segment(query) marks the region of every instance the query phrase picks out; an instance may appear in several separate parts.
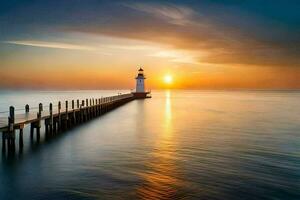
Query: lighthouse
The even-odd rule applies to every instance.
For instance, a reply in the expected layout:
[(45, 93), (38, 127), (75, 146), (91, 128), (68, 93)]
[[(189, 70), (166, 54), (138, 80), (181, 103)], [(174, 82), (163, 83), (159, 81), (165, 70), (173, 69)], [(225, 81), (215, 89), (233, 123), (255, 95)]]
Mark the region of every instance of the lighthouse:
[(145, 87), (144, 80), (146, 79), (143, 72), (144, 71), (141, 67), (138, 71), (138, 75), (136, 77), (136, 92), (139, 93), (144, 93), (145, 91)]
[(150, 92), (145, 90), (145, 80), (146, 78), (144, 74), (144, 70), (140, 67), (138, 71), (138, 73), (135, 79), (136, 79), (136, 89), (134, 93), (133, 91), (133, 93), (136, 99), (137, 98), (150, 98)]

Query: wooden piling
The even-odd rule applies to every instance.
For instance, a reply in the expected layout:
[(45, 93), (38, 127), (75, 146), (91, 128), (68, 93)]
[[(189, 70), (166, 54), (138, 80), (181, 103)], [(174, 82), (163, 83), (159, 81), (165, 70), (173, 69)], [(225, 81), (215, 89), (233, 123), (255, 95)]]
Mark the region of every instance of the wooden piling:
[(89, 99), (89, 118), (92, 119), (92, 99)]
[(85, 102), (86, 101), (82, 100), (81, 109), (80, 108), (81, 118), (81, 122), (82, 124), (85, 120), (85, 112), (84, 108)]
[(58, 120), (57, 125), (58, 127), (57, 126), (59, 132), (61, 129), (61, 103), (59, 100), (58, 105)]
[(20, 127), (19, 134), (19, 149), (22, 149), (24, 144), (23, 143), (23, 128), (25, 127)]
[(42, 112), (43, 110), (43, 104), (41, 103), (39, 103), (39, 112)]
[(49, 105), (49, 116), (50, 114), (49, 121), (49, 125), (48, 123), (49, 128), (49, 132), (52, 136), (53, 132), (53, 122), (54, 124), (53, 120), (54, 122), (53, 117), (53, 106), (51, 102)]
[(37, 140), (39, 143), (40, 139), (40, 134), (41, 124), (41, 120), (43, 108), (43, 106), (41, 102), (39, 105), (39, 110), (37, 114), (36, 130)]
[(76, 119), (75, 106), (75, 102), (76, 101), (72, 100), (72, 118), (71, 122), (72, 124), (70, 125), (74, 126), (76, 123)]
[(93, 97), (92, 102), (92, 116), (94, 119), (95, 115), (95, 102)]
[(34, 123), (31, 123), (30, 126), (30, 136), (31, 140), (33, 140), (34, 134)]
[(65, 101), (65, 111), (64, 126), (65, 130), (68, 129), (69, 118), (68, 113), (68, 101)]
[(28, 114), (30, 109), (28, 104), (26, 104), (25, 109), (25, 113)]
[(15, 120), (15, 108), (12, 106), (11, 105), (9, 109), (8, 126), (8, 136), (7, 140), (8, 144), (8, 150), (11, 151), (9, 150), (15, 151), (15, 130), (14, 126)]
[(86, 105), (85, 109), (86, 113), (86, 120), (89, 120), (89, 101), (90, 100), (86, 99)]
[(99, 112), (99, 104), (98, 99), (95, 99), (96, 104), (95, 102), (96, 105), (95, 106), (96, 112), (96, 116), (100, 115), (99, 114), (98, 110)]
[(80, 106), (80, 102), (78, 98), (77, 100), (77, 110), (79, 110), (76, 114), (75, 112), (76, 120), (76, 124), (80, 123), (81, 113)]

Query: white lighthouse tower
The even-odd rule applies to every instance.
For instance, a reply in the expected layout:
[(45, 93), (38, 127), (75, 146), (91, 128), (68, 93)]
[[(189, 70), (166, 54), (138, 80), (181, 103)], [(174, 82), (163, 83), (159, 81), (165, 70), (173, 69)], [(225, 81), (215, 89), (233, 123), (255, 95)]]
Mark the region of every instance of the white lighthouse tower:
[(138, 71), (138, 74), (136, 78), (136, 92), (139, 93), (144, 93), (145, 91), (145, 87), (144, 80), (146, 79), (143, 72), (144, 71), (141, 67)]
[(137, 98), (147, 98), (151, 97), (147, 94), (150, 94), (150, 92), (145, 90), (145, 80), (146, 78), (144, 74), (144, 70), (140, 67), (138, 71), (138, 74), (135, 79), (136, 79), (136, 89), (134, 93), (133, 91), (133, 93), (136, 99)]

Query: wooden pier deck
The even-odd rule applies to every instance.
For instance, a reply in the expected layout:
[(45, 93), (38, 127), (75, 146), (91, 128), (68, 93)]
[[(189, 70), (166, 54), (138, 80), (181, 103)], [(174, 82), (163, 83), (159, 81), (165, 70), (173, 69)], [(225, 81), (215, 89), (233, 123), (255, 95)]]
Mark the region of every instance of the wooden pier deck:
[(30, 134), (32, 139), (34, 135), (34, 131), (35, 129), (38, 141), (40, 137), (40, 130), (42, 126), (42, 122), (44, 122), (46, 136), (50, 136), (59, 132), (90, 120), (126, 103), (135, 99), (135, 94), (129, 93), (127, 94), (123, 94), (101, 98), (80, 100), (65, 101), (64, 103), (58, 102), (55, 106), (51, 103), (45, 109), (42, 104), (39, 104), (38, 110), (30, 110), (29, 105), (25, 106), (23, 113), (15, 114), (15, 108), (11, 106), (8, 113), (9, 117), (0, 117), (0, 132), (2, 132), (2, 147), (3, 151), (15, 149), (16, 130), (19, 130), (19, 148), (23, 148), (23, 130), (25, 126), (30, 125)]

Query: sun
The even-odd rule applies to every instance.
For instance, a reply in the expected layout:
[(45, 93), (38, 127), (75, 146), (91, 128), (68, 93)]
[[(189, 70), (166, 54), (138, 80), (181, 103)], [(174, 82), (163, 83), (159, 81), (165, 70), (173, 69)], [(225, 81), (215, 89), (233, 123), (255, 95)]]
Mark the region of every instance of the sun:
[(173, 77), (170, 75), (165, 75), (164, 78), (164, 82), (167, 84), (171, 84), (173, 81)]

